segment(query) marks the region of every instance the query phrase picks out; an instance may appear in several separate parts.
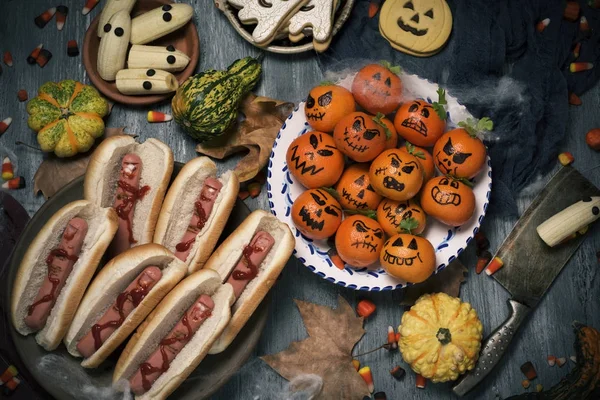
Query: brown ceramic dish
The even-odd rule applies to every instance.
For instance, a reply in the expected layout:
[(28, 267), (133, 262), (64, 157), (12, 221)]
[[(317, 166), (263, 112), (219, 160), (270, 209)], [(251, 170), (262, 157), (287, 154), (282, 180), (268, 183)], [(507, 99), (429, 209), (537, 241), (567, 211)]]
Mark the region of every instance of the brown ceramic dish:
[[(97, 32), (100, 14), (92, 21), (85, 34), (83, 45), (83, 63), (93, 85), (103, 94), (110, 99), (116, 102), (133, 105), (148, 105), (165, 100), (173, 96), (175, 92), (157, 95), (137, 96), (123, 95), (117, 89), (115, 82), (104, 81), (97, 72), (97, 57), (100, 41)], [(149, 45), (165, 46), (172, 45), (178, 50), (183, 52), (190, 57), (190, 62), (185, 69), (174, 74), (180, 84), (193, 74), (199, 58), (199, 39), (196, 27), (192, 20), (188, 24), (174, 32), (149, 43)], [(132, 11), (132, 16), (136, 16), (166, 4), (173, 4), (171, 0), (138, 0)]]

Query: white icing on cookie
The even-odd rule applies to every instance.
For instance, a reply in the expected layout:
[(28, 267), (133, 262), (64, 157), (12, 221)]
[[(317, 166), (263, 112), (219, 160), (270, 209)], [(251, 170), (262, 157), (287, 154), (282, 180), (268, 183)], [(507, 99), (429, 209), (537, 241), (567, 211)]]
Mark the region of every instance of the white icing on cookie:
[(314, 39), (319, 42), (325, 42), (331, 36), (334, 6), (334, 0), (311, 0), (308, 4), (300, 9), (295, 15), (290, 18), (289, 27), (290, 36), (299, 36), (304, 28), (308, 26), (312, 26), (312, 34)]

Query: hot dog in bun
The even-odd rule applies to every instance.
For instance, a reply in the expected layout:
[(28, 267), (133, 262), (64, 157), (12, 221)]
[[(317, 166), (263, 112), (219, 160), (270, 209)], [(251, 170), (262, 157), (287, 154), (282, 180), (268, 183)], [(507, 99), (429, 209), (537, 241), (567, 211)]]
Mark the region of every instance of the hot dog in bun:
[(118, 219), (114, 210), (110, 208), (101, 208), (92, 202), (80, 200), (68, 204), (55, 213), (39, 232), (29, 247), (22, 260), (12, 289), (11, 304), (11, 316), (14, 327), (20, 334), (25, 335), (37, 332), (36, 341), (47, 350), (55, 349), (65, 335), (86, 288), (91, 280), (102, 257), (114, 236), (118, 226)]
[(85, 357), (81, 365), (88, 368), (95, 368), (111, 354), (134, 330), (155, 307), (161, 300), (186, 274), (187, 266), (166, 249), (158, 244), (144, 244), (128, 250), (111, 260), (94, 279), (83, 298), (64, 340), (65, 345), (70, 354), (76, 357)]

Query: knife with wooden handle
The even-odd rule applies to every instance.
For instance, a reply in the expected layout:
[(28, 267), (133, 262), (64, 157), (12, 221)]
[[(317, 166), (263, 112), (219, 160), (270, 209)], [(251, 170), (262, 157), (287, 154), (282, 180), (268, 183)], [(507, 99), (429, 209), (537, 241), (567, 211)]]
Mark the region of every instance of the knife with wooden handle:
[(537, 232), (542, 239), (548, 246), (553, 247), (559, 244), (572, 235), (591, 224), (600, 217), (600, 197), (587, 197), (560, 212), (544, 222), (537, 227)]
[[(583, 218), (586, 227), (593, 219), (589, 216), (594, 214), (594, 199), (600, 198), (600, 191), (580, 173), (571, 166), (561, 168), (538, 195), (516, 224), (497, 252), (495, 257), (501, 258), (504, 266), (491, 276), (511, 294), (509, 301), (509, 316), (482, 344), (482, 348), (476, 368), (468, 373), (452, 388), (455, 393), (462, 396), (471, 390), (487, 376), (498, 363), (510, 344), (518, 329), (537, 305), (556, 277), (585, 238), (580, 235), (558, 246), (550, 247), (540, 237), (536, 228), (542, 225), (542, 231), (546, 232), (543, 226), (548, 220), (547, 230), (552, 243), (567, 232), (567, 236), (576, 231), (575, 227), (582, 224), (576, 220)], [(561, 230), (561, 233), (550, 233)]]

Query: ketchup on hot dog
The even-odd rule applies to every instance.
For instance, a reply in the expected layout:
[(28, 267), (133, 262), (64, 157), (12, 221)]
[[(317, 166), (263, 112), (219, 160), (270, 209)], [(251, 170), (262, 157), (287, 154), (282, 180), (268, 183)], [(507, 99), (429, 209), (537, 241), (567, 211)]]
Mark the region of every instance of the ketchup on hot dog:
[(158, 347), (138, 369), (130, 380), (131, 389), (136, 395), (140, 395), (148, 391), (156, 380), (169, 368), (170, 364), (185, 345), (190, 341), (194, 334), (211, 314), (214, 307), (214, 303), (210, 296), (203, 294), (188, 309), (170, 332), (160, 342)]
[(82, 339), (77, 344), (77, 349), (86, 359), (94, 354), (111, 335), (115, 331), (121, 326), (127, 317), (141, 302), (162, 277), (162, 271), (157, 266), (149, 266), (142, 271), (117, 298), (111, 306)]
[(44, 280), (34, 301), (29, 307), (25, 322), (28, 327), (35, 330), (39, 330), (43, 328), (52, 308), (65, 284), (68, 277), (81, 251), (88, 228), (88, 224), (84, 219), (76, 217), (71, 219), (67, 224), (62, 236), (61, 241), (57, 247), (50, 251), (46, 259), (46, 263), (48, 268), (48, 273)]
[(196, 239), (196, 235), (203, 229), (213, 208), (216, 199), (223, 185), (219, 180), (210, 177), (205, 180), (201, 191), (194, 205), (194, 211), (187, 229), (180, 242), (176, 246), (175, 256), (185, 262), (190, 252), (192, 246)]

